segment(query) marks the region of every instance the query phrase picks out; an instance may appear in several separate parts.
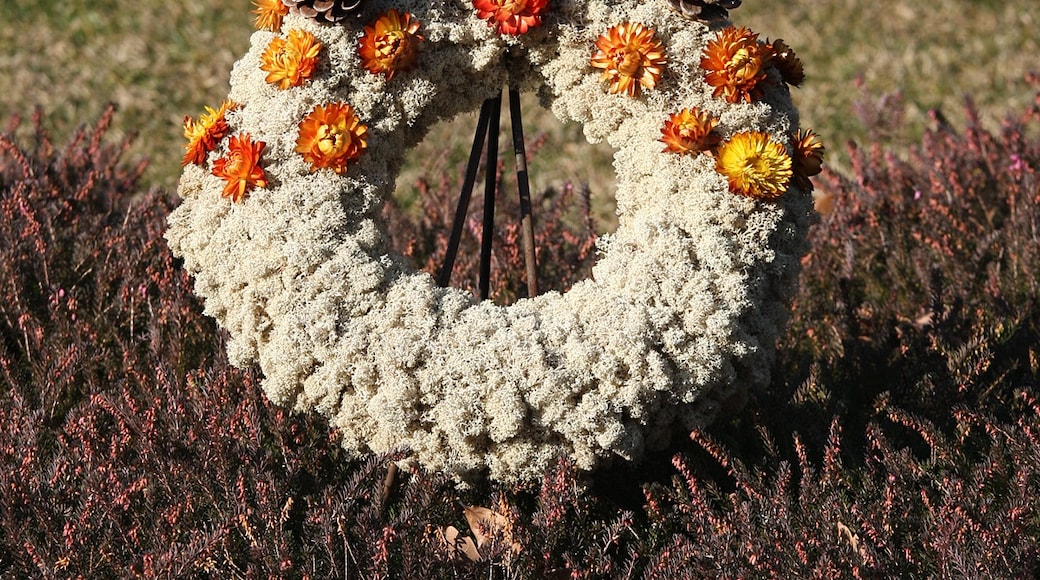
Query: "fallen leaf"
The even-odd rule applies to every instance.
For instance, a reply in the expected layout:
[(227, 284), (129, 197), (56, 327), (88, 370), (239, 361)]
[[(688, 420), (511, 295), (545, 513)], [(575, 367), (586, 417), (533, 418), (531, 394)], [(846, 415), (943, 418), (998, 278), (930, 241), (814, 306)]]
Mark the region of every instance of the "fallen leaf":
[(459, 530), (453, 526), (438, 527), (438, 533), (444, 547), (448, 549), (450, 554), (463, 554), (472, 561), (479, 561), (481, 557), (476, 545), (471, 537), (467, 536), (461, 536)]
[(482, 549), (497, 542), (501, 545), (508, 546), (511, 554), (518, 554), (522, 547), (515, 539), (512, 532), (512, 524), (506, 516), (499, 512), (484, 507), (474, 506), (464, 506), (464, 515), (476, 540), (477, 547), (483, 554), (487, 551)]
[(841, 522), (837, 522), (837, 528), (839, 532), (844, 534), (852, 548), (854, 552), (859, 553), (858, 545), (859, 541), (858, 535), (853, 533), (850, 528)]

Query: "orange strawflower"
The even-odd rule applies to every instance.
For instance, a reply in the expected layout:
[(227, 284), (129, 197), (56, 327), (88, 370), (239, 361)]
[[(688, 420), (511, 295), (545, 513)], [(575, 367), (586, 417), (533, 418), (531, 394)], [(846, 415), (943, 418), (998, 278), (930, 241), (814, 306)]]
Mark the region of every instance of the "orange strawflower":
[(719, 143), (720, 137), (714, 130), (719, 121), (706, 113), (695, 108), (684, 109), (677, 113), (672, 114), (661, 129), (662, 135), (661, 141), (667, 146), (661, 151), (684, 154), (689, 153), (696, 153), (714, 148)]
[(356, 161), (367, 147), (367, 126), (363, 125), (355, 111), (349, 104), (341, 102), (316, 106), (299, 125), (299, 134), (295, 151), (301, 154), (305, 161), (310, 163), (312, 172), (322, 168), (328, 168), (341, 175), (350, 162)]
[(185, 146), (186, 152), (182, 160), (182, 167), (192, 163), (199, 165), (204, 163), (208, 153), (216, 148), (218, 142), (226, 136), (228, 131), (228, 126), (225, 119), (226, 112), (239, 106), (229, 100), (225, 100), (217, 111), (206, 105), (205, 112), (196, 121), (189, 116), (185, 117), (183, 126), (184, 136), (189, 140)]
[(783, 81), (789, 85), (796, 86), (800, 86), (805, 78), (804, 69), (802, 63), (793, 50), (789, 48), (782, 39), (778, 39), (769, 44), (771, 55), (771, 62), (777, 69), (780, 74)]
[(795, 185), (806, 191), (813, 191), (813, 184), (809, 178), (818, 174), (822, 171), (822, 166), (825, 149), (823, 145), (818, 139), (818, 135), (811, 130), (807, 129), (792, 134), (793, 144), (792, 164), (793, 172), (793, 178)]
[(623, 92), (633, 97), (637, 96), (642, 88), (653, 89), (667, 62), (663, 45), (656, 37), (654, 30), (639, 23), (626, 22), (612, 27), (597, 39), (596, 45), (599, 50), (594, 54), (590, 63), (595, 68), (604, 69), (600, 79), (610, 82), (610, 93)]
[(770, 61), (772, 49), (766, 45), (759, 43), (757, 34), (744, 27), (738, 29), (731, 26), (720, 31), (716, 37), (708, 42), (699, 66), (706, 71), (705, 82), (714, 88), (713, 97), (722, 96), (727, 102), (734, 103), (742, 101), (749, 102), (760, 96), (763, 82), (766, 78), (765, 70)]
[(730, 191), (743, 195), (759, 199), (773, 200), (778, 198), (786, 191), (792, 175), (792, 161), (783, 145), (772, 140), (768, 134), (760, 132), (746, 132), (733, 135), (730, 140), (722, 144), (717, 153), (716, 166), (717, 171), (727, 177)]
[(266, 145), (262, 141), (253, 142), (248, 132), (230, 137), (227, 154), (214, 162), (212, 174), (227, 181), (222, 193), (222, 197), (230, 197), (233, 202), (241, 202), (246, 193), (256, 187), (267, 187), (266, 175), (260, 165), (260, 156)]
[(259, 30), (277, 31), (281, 28), (284, 16), (288, 14), (290, 8), (281, 0), (254, 0), (253, 4), (256, 8), (250, 12), (256, 15), (254, 22), (255, 28)]
[(518, 35), (527, 33), (530, 28), (539, 26), (542, 22), (542, 14), (548, 7), (548, 0), (472, 0), (477, 13), (478, 18), (488, 20), (488, 26), (496, 26), (497, 34)]
[(400, 13), (395, 9), (390, 9), (379, 17), (373, 25), (364, 27), (364, 34), (360, 41), (359, 50), (363, 66), (372, 74), (385, 73), (388, 80), (399, 70), (406, 70), (413, 67), (416, 63), (418, 43), (423, 40), (423, 36), (416, 34), (421, 24), (408, 13)]
[(269, 73), (265, 79), (268, 83), (277, 85), (282, 90), (300, 86), (313, 76), (317, 66), (319, 53), (322, 47), (313, 34), (304, 30), (294, 29), (289, 31), (287, 38), (277, 37), (272, 40), (261, 56), (261, 69)]

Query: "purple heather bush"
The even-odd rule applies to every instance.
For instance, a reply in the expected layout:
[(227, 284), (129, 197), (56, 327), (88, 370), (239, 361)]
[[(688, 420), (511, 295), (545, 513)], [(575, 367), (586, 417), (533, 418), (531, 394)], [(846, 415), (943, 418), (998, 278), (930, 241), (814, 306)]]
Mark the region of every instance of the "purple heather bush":
[[(388, 464), (407, 455), (346, 458), (325, 421), (272, 406), (261, 393), (256, 372), (229, 367), (222, 339), (161, 238), (172, 202), (165, 192), (140, 188), (141, 165), (120, 161), (127, 145), (104, 139), (112, 111), (59, 148), (34, 116), (35, 137), (25, 144), (0, 134), (0, 550), (0, 577), (429, 578), (954, 577), (1028, 578), (1040, 573), (1040, 305), (1037, 298), (1040, 267), (1040, 99), (993, 132), (981, 127), (969, 104), (967, 129), (952, 128), (936, 111), (932, 129), (906, 155), (849, 143), (851, 173), (824, 172), (815, 183), (822, 216), (814, 230), (788, 332), (779, 347), (770, 388), (753, 396), (743, 411), (638, 464), (584, 475), (563, 459), (538, 482), (508, 488), (491, 483), (461, 491), (442, 476), (404, 467), (388, 480)], [(595, 236), (584, 188), (569, 186), (535, 195), (541, 286), (563, 290), (589, 273)], [(434, 168), (419, 184), (414, 208), (386, 207), (398, 249), (433, 271), (440, 265), (457, 188), (450, 168)], [(501, 196), (492, 294), (503, 302), (525, 295), (512, 200)], [(899, 126), (896, 96), (865, 100), (859, 110), (881, 135)], [(478, 223), (468, 224), (453, 283), (475, 287)]]

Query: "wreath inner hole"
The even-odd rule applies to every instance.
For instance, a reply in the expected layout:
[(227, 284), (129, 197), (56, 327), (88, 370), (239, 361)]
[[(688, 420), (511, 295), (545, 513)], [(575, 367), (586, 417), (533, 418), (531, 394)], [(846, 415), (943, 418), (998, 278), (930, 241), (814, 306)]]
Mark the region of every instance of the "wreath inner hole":
[[(539, 294), (546, 291), (566, 292), (574, 283), (590, 277), (595, 258), (595, 243), (599, 236), (613, 232), (617, 227), (614, 172), (611, 166), (614, 149), (605, 144), (589, 144), (577, 123), (563, 123), (528, 93), (520, 94), (538, 263)], [(384, 216), (390, 224), (392, 250), (412, 260), (414, 266), (436, 277), (445, 260), (447, 245), (470, 151), (471, 139), (477, 127), (478, 112), (467, 112), (433, 125), (423, 140), (408, 151), (393, 194), (384, 207)], [(518, 184), (507, 102), (503, 103), (497, 149), (495, 222), (489, 298), (499, 305), (507, 305), (528, 296), (522, 252)], [(477, 295), (487, 156), (484, 150), (464, 225), (450, 285)]]

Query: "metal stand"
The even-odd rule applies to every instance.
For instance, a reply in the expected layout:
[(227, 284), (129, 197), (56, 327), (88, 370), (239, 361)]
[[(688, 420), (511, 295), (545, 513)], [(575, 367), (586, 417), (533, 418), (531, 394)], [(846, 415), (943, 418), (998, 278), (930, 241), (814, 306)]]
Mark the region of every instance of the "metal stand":
[[(481, 300), (488, 299), (489, 291), (494, 219), (494, 209), (497, 178), (496, 172), (498, 153), (499, 123), (502, 98), (500, 94), (483, 102), (477, 125), (444, 260), (437, 279), (438, 285), (444, 287), (449, 284), (457, 253), (482, 151), (486, 140), (486, 169), (478, 287)], [(508, 91), (512, 134), (520, 202), (520, 218), (528, 297), (538, 296), (537, 269), (534, 243), (532, 209), (518, 91), (510, 87)]]

